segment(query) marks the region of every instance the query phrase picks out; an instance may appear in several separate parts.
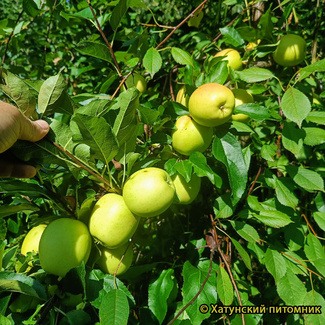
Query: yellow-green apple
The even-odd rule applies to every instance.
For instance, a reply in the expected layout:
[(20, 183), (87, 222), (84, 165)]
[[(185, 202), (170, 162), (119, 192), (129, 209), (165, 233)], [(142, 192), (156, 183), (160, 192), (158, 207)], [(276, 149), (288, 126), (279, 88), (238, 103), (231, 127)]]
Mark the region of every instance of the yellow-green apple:
[(197, 123), (189, 115), (185, 115), (179, 118), (178, 118), (175, 124), (176, 129), (172, 133), (172, 144), (174, 149), (178, 152), (184, 155), (190, 155), (196, 151), (203, 152), (208, 148), (211, 143), (213, 135), (213, 128), (209, 127), (203, 126)]
[(42, 235), (44, 231), (47, 226), (46, 224), (40, 224), (40, 225), (33, 227), (27, 234), (22, 244), (21, 250), (21, 254), (25, 255), (29, 252), (38, 253), (39, 251), (39, 243)]
[(147, 83), (144, 77), (141, 75), (137, 73), (132, 73), (134, 74), (131, 74), (125, 82), (125, 83), (128, 88), (135, 87), (142, 93), (146, 91), (147, 87)]
[[(252, 103), (254, 102), (254, 98), (253, 97), (247, 90), (243, 89), (233, 89), (232, 91), (235, 97), (235, 107), (239, 106), (245, 103)], [(232, 120), (238, 121), (240, 122), (247, 123), (249, 120), (250, 119), (248, 115), (239, 113), (240, 114), (233, 114), (232, 116)]]
[(197, 27), (195, 28), (199, 27), (199, 25), (204, 15), (203, 11), (202, 10), (194, 14), (194, 16), (189, 19), (187, 23), (189, 27)]
[(176, 102), (180, 103), (185, 106), (188, 107), (189, 97), (191, 97), (187, 94), (186, 93), (186, 89), (184, 84), (179, 90), (176, 97)]
[(177, 173), (172, 176), (172, 179), (175, 185), (177, 200), (176, 198), (176, 203), (182, 204), (184, 205), (192, 203), (197, 196), (200, 190), (201, 182), (201, 178), (196, 175), (197, 174), (192, 174), (191, 179), (188, 183), (185, 179), (181, 174)]
[(135, 214), (142, 217), (152, 217), (157, 216), (167, 210), (172, 203), (175, 195), (175, 188), (171, 178), (165, 170), (153, 167), (149, 167), (140, 170), (131, 175), (123, 187), (123, 197), (126, 204), (131, 211)]
[(78, 220), (67, 218), (61, 218), (53, 221), (47, 226), (42, 235), (39, 246), (39, 255), (41, 267), (48, 273), (60, 276), (61, 277), (65, 276), (68, 271), (73, 268), (81, 265), (82, 261), (87, 262), (90, 252), (92, 244), (91, 236), (86, 225), (82, 222)]
[(136, 230), (140, 219), (140, 217), (134, 215), (127, 207), (122, 196), (114, 193), (110, 193), (101, 197), (95, 205), (90, 218), (89, 225), (90, 234), (101, 242), (102, 245), (108, 248), (113, 249), (123, 245), (130, 239)]
[(242, 68), (242, 62), (241, 57), (238, 51), (234, 49), (224, 49), (216, 54), (215, 57), (225, 57), (221, 60), (227, 60), (228, 62), (227, 66), (232, 68), (235, 70), (241, 70)]
[(306, 42), (301, 36), (293, 34), (288, 34), (281, 37), (278, 45), (274, 53), (273, 52), (273, 57), (276, 63), (283, 66), (295, 66), (299, 64), (304, 61), (306, 53)]
[[(120, 275), (128, 270), (132, 263), (133, 257), (133, 251), (132, 244), (127, 243), (122, 246), (116, 249), (108, 249), (104, 247), (100, 248), (101, 254), (100, 258), (97, 260), (97, 264), (104, 273), (108, 273), (113, 275), (117, 269), (116, 275)], [(123, 259), (120, 265), (120, 261), (123, 255), (124, 255)]]
[(217, 126), (223, 124), (228, 121), (231, 117), (235, 104), (235, 97), (230, 89), (222, 85), (215, 83), (209, 83), (201, 86), (194, 91), (191, 96), (189, 102), (189, 111), (193, 119), (198, 123), (204, 126), (211, 127)]

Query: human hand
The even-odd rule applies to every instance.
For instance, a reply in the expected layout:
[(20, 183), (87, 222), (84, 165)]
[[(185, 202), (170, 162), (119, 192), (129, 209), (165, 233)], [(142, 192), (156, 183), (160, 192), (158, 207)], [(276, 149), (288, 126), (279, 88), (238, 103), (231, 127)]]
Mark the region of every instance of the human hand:
[(49, 131), (49, 126), (47, 122), (43, 120), (32, 121), (19, 112), (17, 108), (9, 104), (0, 101), (0, 177), (30, 178), (36, 176), (36, 168), (32, 166), (10, 161), (4, 158), (2, 153), (9, 149), (18, 139), (34, 142), (41, 140)]

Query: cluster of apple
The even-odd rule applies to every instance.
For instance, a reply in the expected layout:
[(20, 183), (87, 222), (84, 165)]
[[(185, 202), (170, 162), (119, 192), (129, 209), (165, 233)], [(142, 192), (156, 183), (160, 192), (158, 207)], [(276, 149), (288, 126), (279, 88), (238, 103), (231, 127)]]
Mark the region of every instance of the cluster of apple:
[[(151, 217), (158, 216), (169, 208), (173, 202), (180, 204), (190, 204), (197, 196), (200, 190), (201, 180), (197, 175), (193, 174), (189, 183), (177, 172), (171, 178), (165, 170), (158, 168), (150, 167), (138, 171), (131, 175), (125, 184), (123, 190), (123, 195), (112, 193), (106, 194), (97, 201), (91, 214), (88, 226), (81, 221), (69, 218), (60, 218), (53, 221), (48, 225), (42, 224), (31, 229), (26, 236), (22, 244), (21, 253), (25, 255), (29, 252), (39, 252), (40, 264), (46, 272), (60, 276), (64, 276), (69, 270), (80, 265), (83, 261), (87, 262), (92, 248), (93, 238), (100, 243), (100, 256), (96, 262), (103, 272), (120, 274), (124, 272), (130, 267), (133, 257), (133, 250), (130, 240), (137, 228), (141, 217)], [(231, 119), (246, 123), (250, 118), (244, 114), (233, 114), (234, 107), (254, 101), (253, 96), (245, 89), (231, 89), (216, 83), (208, 83), (199, 87), (190, 95), (184, 85), (178, 92), (176, 101), (188, 107), (190, 115), (184, 115), (177, 119), (175, 129), (172, 134), (172, 143), (174, 150), (183, 155), (188, 156), (194, 152), (203, 152), (210, 146), (213, 136), (213, 127), (219, 126)], [(283, 66), (293, 66), (302, 62), (305, 58), (306, 46), (304, 39), (297, 35), (290, 34), (282, 37), (273, 55), (275, 62)], [(233, 49), (226, 49), (214, 55), (228, 61), (228, 66), (235, 70), (242, 70), (242, 61), (238, 52)], [(143, 93), (146, 89), (146, 81), (141, 75), (135, 74), (127, 80), (127, 87), (136, 87)]]

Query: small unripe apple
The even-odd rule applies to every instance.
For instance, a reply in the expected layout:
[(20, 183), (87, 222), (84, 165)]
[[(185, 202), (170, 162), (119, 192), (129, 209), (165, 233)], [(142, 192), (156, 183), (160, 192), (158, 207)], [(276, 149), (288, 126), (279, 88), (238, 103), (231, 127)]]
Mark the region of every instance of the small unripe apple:
[[(245, 103), (252, 103), (254, 102), (254, 98), (253, 97), (247, 90), (243, 89), (233, 89), (232, 91), (235, 97), (235, 107), (239, 106)], [(232, 116), (232, 120), (238, 121), (243, 123), (247, 123), (249, 120), (250, 119), (248, 115), (240, 113), (238, 114), (233, 114)]]
[(224, 49), (216, 54), (215, 57), (219, 57), (224, 56), (226, 57), (222, 59), (224, 60), (222, 61), (227, 60), (228, 62), (227, 66), (232, 68), (235, 70), (242, 70), (242, 62), (241, 57), (238, 51), (234, 49)]
[(175, 125), (177, 129), (173, 130), (172, 135), (172, 144), (174, 149), (178, 152), (184, 155), (190, 155), (196, 151), (203, 152), (208, 148), (211, 143), (213, 135), (213, 128), (209, 127), (203, 126), (197, 123), (188, 115), (184, 115), (177, 120)]
[(201, 178), (196, 175), (197, 174), (192, 174), (191, 179), (188, 183), (185, 179), (181, 174), (177, 173), (172, 176), (172, 179), (175, 186), (177, 198), (176, 203), (182, 204), (184, 205), (192, 203), (197, 196), (200, 190), (201, 182)]
[(46, 224), (41, 224), (37, 226), (32, 228), (27, 234), (22, 244), (21, 250), (21, 254), (25, 255), (29, 252), (38, 253), (39, 251), (39, 243), (42, 235), (44, 231), (47, 226)]
[(306, 53), (306, 43), (304, 39), (298, 35), (292, 34), (289, 34), (282, 36), (276, 49), (273, 55), (275, 62), (283, 66), (295, 66), (299, 64), (304, 61)]
[(147, 87), (147, 83), (144, 77), (141, 75), (137, 73), (132, 73), (125, 82), (127, 88), (135, 87), (142, 93), (146, 91)]
[(142, 217), (152, 217), (157, 216), (167, 210), (172, 203), (175, 195), (175, 187), (170, 177), (166, 171), (162, 169), (153, 167), (142, 169), (132, 174), (125, 184), (123, 190), (123, 197), (126, 204), (131, 211), (135, 214)]
[(204, 15), (204, 14), (202, 10), (199, 12), (194, 14), (194, 16), (189, 19), (187, 23), (189, 27), (197, 27), (195, 28), (199, 27), (199, 25)]
[(63, 277), (71, 269), (80, 265), (81, 265), (82, 261), (87, 262), (90, 252), (92, 244), (92, 240), (87, 227), (84, 223), (78, 220), (67, 218), (61, 218), (53, 221), (47, 226), (42, 235), (39, 246), (39, 257), (41, 266), (45, 272)]
[(114, 193), (109, 193), (100, 198), (95, 205), (90, 218), (89, 225), (90, 234), (101, 242), (103, 246), (113, 249), (123, 245), (130, 239), (136, 230), (140, 219), (140, 217), (134, 215), (127, 207), (122, 196)]
[(222, 85), (215, 83), (209, 83), (201, 86), (194, 91), (191, 96), (189, 102), (189, 111), (194, 120), (198, 123), (204, 126), (211, 127), (217, 126), (223, 124), (228, 121), (231, 117), (235, 104), (235, 99), (234, 95), (230, 89)]
[(117, 268), (124, 253), (125, 253), (124, 257), (118, 269), (116, 274), (119, 275), (127, 271), (132, 264), (133, 256), (133, 249), (131, 244), (127, 243), (126, 244), (116, 249), (108, 249), (103, 247), (99, 250), (101, 250), (101, 255), (97, 262), (97, 263), (100, 268), (104, 273), (108, 273), (112, 275), (114, 274)]

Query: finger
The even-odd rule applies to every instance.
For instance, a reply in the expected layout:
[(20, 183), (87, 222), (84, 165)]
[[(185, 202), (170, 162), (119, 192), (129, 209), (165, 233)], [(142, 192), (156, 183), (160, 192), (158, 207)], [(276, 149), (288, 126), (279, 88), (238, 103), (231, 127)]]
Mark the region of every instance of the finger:
[(35, 142), (41, 140), (49, 131), (49, 125), (46, 121), (42, 120), (32, 121), (29, 119), (22, 115), (21, 114), (20, 123), (20, 131), (18, 139), (23, 140), (25, 140)]
[(28, 165), (21, 164), (15, 163), (11, 163), (6, 161), (0, 160), (0, 177), (3, 178), (10, 178), (8, 177), (17, 178), (31, 178), (35, 176), (37, 171), (35, 167)]

